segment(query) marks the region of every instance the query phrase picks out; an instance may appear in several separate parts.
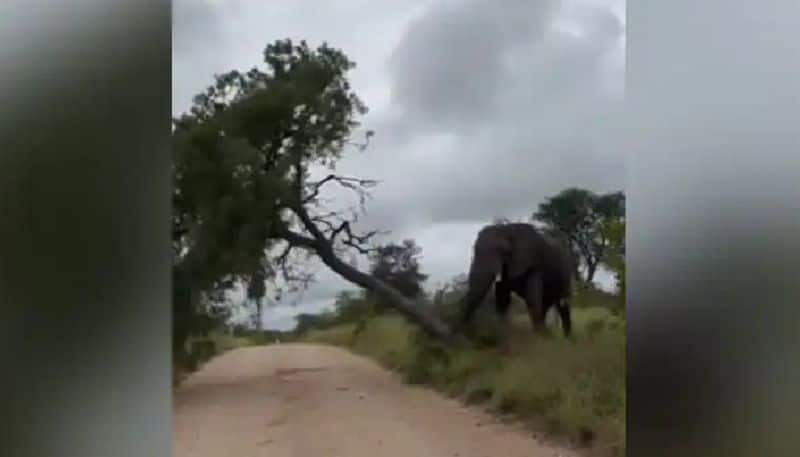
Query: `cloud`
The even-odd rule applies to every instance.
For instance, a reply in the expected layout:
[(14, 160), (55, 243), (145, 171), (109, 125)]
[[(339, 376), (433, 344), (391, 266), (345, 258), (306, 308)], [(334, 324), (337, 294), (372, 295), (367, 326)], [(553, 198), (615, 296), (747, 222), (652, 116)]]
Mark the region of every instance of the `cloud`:
[[(547, 2), (511, 2), (517, 8), (497, 9), (497, 2), (473, 1), (439, 3), (410, 24), (403, 39), (389, 57), (389, 78), (392, 82), (391, 106), (365, 121), (378, 132), (369, 153), (347, 157), (342, 168), (380, 179), (383, 183), (370, 207), (369, 223), (384, 223), (390, 228), (453, 221), (489, 221), (497, 216), (522, 217), (529, 215), (541, 199), (568, 186), (578, 185), (600, 191), (620, 189), (624, 183), (624, 155), (613, 140), (615, 124), (622, 102), (621, 84), (624, 60), (618, 58), (624, 25), (609, 7), (581, 4), (559, 7)], [(523, 16), (527, 21), (511, 20)]]
[[(527, 218), (544, 198), (572, 185), (602, 192), (625, 188), (625, 153), (618, 139), (618, 116), (624, 96), (625, 33), (624, 2), (616, 0), (510, 1), (468, 0), (388, 0), (377, 7), (363, 0), (321, 1), (175, 0), (174, 111), (186, 110), (192, 95), (211, 82), (212, 73), (249, 68), (258, 63), (265, 43), (281, 38), (305, 39), (313, 45), (326, 41), (342, 49), (358, 64), (351, 77), (353, 86), (371, 109), (362, 124), (376, 133), (367, 152), (348, 152), (337, 168), (339, 173), (381, 180), (358, 227), (392, 230), (391, 240), (413, 237), (423, 249), (423, 267), (432, 285), (467, 270), (471, 246), (478, 228), (496, 217)], [(297, 309), (312, 309), (333, 301), (336, 291), (353, 287), (319, 264), (318, 283), (302, 295), (286, 298), (302, 303)], [(329, 194), (339, 207), (349, 205), (348, 194), (332, 188)], [(275, 313), (270, 320), (285, 324), (287, 317)]]
[(456, 124), (488, 121), (495, 110), (501, 108), (497, 94), (502, 91), (505, 75), (502, 70), (508, 50), (519, 44), (537, 40), (547, 28), (554, 3), (548, 0), (536, 2), (511, 0), (502, 3), (485, 0), (443, 1), (432, 6), (425, 15), (410, 24), (402, 41), (392, 54), (389, 59), (393, 93), (392, 99), (408, 118), (434, 129), (448, 128)]

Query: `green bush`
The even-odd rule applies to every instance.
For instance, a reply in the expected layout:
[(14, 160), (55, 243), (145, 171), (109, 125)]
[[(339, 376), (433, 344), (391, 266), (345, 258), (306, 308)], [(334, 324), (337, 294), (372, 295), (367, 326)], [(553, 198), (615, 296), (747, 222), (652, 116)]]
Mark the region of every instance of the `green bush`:
[(353, 342), (353, 335), (355, 327), (355, 324), (344, 324), (334, 327), (322, 329), (311, 329), (305, 332), (303, 339), (305, 341), (315, 343), (322, 343), (340, 346), (350, 346)]

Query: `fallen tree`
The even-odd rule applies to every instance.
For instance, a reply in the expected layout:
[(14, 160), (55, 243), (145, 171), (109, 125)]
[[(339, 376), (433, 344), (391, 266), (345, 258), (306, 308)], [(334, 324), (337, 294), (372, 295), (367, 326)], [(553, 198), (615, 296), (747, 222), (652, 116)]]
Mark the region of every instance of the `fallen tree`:
[[(375, 181), (334, 174), (335, 164), (347, 147), (365, 150), (372, 134), (366, 131), (364, 144), (350, 140), (359, 124), (355, 118), (367, 109), (352, 91), (345, 74), (355, 65), (340, 51), (324, 45), (312, 50), (304, 41), (296, 45), (286, 39), (267, 46), (264, 52), (265, 70), (254, 68), (245, 73), (234, 71), (216, 77), (215, 83), (195, 98), (193, 109), (173, 122), (174, 179), (175, 185), (173, 230), (174, 266), (190, 289), (201, 292), (218, 291), (239, 282), (281, 279), (286, 284), (305, 286), (314, 278), (304, 270), (296, 254), (298, 250), (315, 257), (343, 278), (377, 295), (386, 305), (398, 310), (435, 338), (449, 338), (450, 328), (430, 311), (386, 283), (343, 260), (348, 255), (367, 255), (373, 248), (372, 243), (379, 231), (357, 231), (358, 217)], [(326, 188), (336, 185), (355, 192), (359, 200), (357, 207), (331, 209), (323, 196)], [(327, 169), (321, 178), (312, 179), (312, 172)]]

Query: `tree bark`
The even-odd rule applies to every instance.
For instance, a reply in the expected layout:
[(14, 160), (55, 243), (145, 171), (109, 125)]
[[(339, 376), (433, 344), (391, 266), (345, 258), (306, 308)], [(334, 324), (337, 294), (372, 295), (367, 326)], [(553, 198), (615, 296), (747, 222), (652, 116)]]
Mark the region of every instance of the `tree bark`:
[(257, 314), (256, 329), (258, 332), (262, 332), (263, 330), (262, 313), (262, 300), (263, 299), (259, 298), (256, 300)]
[(595, 261), (587, 261), (587, 265), (586, 280), (587, 283), (591, 283), (595, 274), (597, 266), (597, 262)]

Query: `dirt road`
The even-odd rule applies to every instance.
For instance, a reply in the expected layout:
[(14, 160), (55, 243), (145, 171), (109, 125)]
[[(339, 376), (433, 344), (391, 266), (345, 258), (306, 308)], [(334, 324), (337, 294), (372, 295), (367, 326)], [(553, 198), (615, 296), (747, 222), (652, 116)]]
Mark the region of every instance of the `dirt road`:
[(173, 417), (173, 455), (177, 457), (402, 457), (574, 457), (575, 453), (539, 442), (532, 434), (514, 426), (500, 423), (478, 409), (465, 407), (455, 400), (445, 398), (429, 390), (405, 385), (395, 375), (384, 370), (371, 361), (333, 347), (298, 344), (236, 349), (214, 359), (186, 381), (176, 393)]

